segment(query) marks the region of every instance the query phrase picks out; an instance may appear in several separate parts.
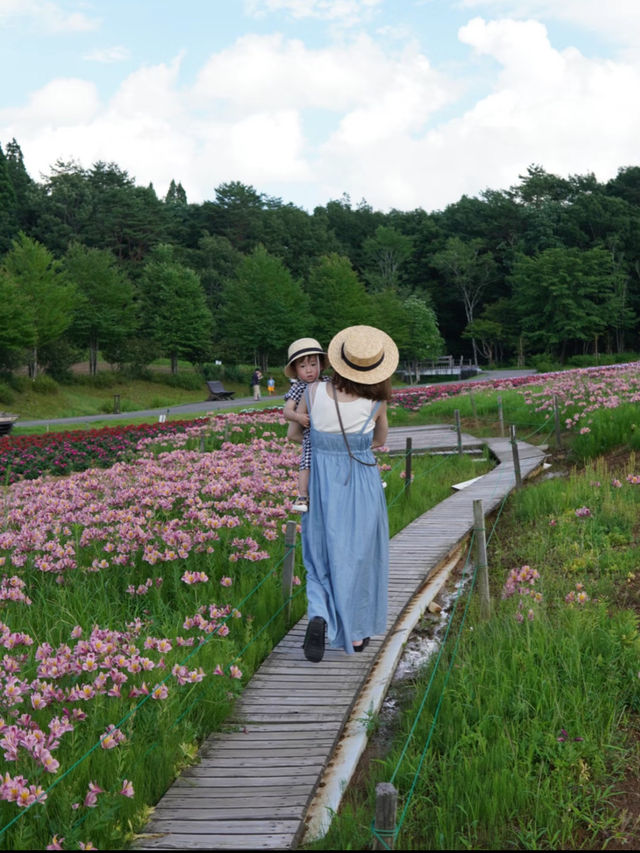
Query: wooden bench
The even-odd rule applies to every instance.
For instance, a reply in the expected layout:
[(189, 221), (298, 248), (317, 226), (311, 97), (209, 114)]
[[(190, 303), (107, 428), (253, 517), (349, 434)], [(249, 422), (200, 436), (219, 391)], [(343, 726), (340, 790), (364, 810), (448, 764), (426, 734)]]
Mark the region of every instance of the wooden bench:
[(0, 435), (7, 435), (11, 432), (13, 425), (17, 419), (17, 416), (0, 415)]
[(209, 393), (208, 401), (217, 400), (222, 400), (233, 399), (235, 392), (226, 390), (221, 381), (217, 380), (206, 382)]

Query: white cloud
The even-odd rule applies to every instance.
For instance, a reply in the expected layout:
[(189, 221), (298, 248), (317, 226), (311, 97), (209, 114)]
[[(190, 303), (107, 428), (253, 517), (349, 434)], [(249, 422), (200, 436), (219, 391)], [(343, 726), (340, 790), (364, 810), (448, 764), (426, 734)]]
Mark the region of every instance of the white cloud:
[(368, 16), (374, 9), (382, 4), (383, 0), (245, 0), (245, 9), (247, 14), (258, 17), (279, 12), (285, 12), (297, 19), (309, 18), (318, 19), (350, 25), (356, 24)]
[(99, 20), (91, 18), (81, 12), (67, 12), (61, 5), (50, 0), (0, 0), (0, 22), (18, 19), (26, 19), (34, 24), (36, 28), (54, 33), (67, 32), (82, 32), (96, 29), (99, 25)]
[[(407, 110), (411, 109), (411, 122), (422, 122), (449, 98), (454, 87), (430, 66), (426, 58), (411, 43), (401, 55), (393, 56), (384, 52), (381, 46), (365, 34), (347, 43), (316, 50), (309, 49), (300, 40), (285, 40), (281, 35), (265, 36), (250, 35), (241, 38), (229, 48), (211, 57), (200, 73), (193, 94), (203, 101), (220, 99), (235, 109), (273, 108), (320, 109), (336, 113), (360, 107), (379, 106), (385, 99), (393, 110), (392, 121), (404, 103)], [(399, 104), (393, 107), (393, 97), (398, 96)]]
[[(73, 127), (91, 120), (98, 114), (100, 105), (97, 90), (94, 84), (77, 78), (58, 78), (51, 81), (42, 88), (32, 94), (24, 107), (0, 110), (0, 125), (7, 125), (16, 129), (12, 136), (36, 134), (54, 126)], [(5, 138), (11, 135), (4, 133)]]
[(640, 110), (635, 93), (640, 89), (640, 70), (629, 63), (587, 59), (574, 49), (559, 52), (550, 45), (545, 28), (536, 22), (474, 20), (460, 30), (460, 39), (481, 54), (491, 57), (501, 66), (492, 91), (480, 99), (466, 113), (428, 130), (419, 138), (402, 128), (380, 139), (351, 138), (340, 130), (324, 145), (319, 173), (324, 176), (327, 197), (337, 197), (344, 189), (354, 198), (364, 197), (375, 206), (442, 208), (464, 194), (475, 195), (486, 188), (501, 189), (513, 185), (531, 163), (540, 163), (546, 170), (565, 175), (592, 172), (602, 181), (614, 176), (618, 168), (637, 161), (637, 140), (640, 135)]
[[(216, 185), (235, 179), (310, 208), (348, 192), (353, 199), (365, 198), (376, 207), (439, 209), (466, 194), (474, 195), (486, 188), (500, 189), (513, 185), (531, 162), (562, 175), (594, 171), (601, 181), (613, 176), (619, 167), (637, 162), (640, 115), (636, 94), (640, 87), (640, 70), (630, 62), (588, 59), (574, 48), (559, 51), (551, 44), (545, 27), (535, 21), (473, 19), (460, 29), (459, 38), (471, 53), (490, 59), (495, 68), (488, 90), (464, 113), (454, 118), (439, 118), (454, 106), (463, 84), (436, 71), (414, 42), (407, 42), (401, 54), (367, 36), (315, 50), (281, 36), (246, 36), (209, 58), (192, 84), (183, 83), (181, 55), (169, 63), (140, 68), (125, 78), (110, 99), (101, 101), (93, 84), (80, 79), (56, 79), (32, 94), (24, 107), (0, 110), (0, 140), (15, 137), (22, 147), (27, 168), (34, 177), (48, 170), (55, 159), (78, 159), (86, 168), (97, 160), (114, 161), (143, 185), (152, 182), (162, 196), (172, 178), (181, 181), (192, 203), (212, 198)], [(320, 139), (311, 135), (321, 126)]]
[(560, 0), (492, 0), (461, 0), (461, 6), (471, 9), (479, 9), (488, 15), (497, 15), (508, 18), (531, 18), (568, 23), (583, 28), (612, 39), (619, 44), (636, 48), (640, 31), (640, 3), (636, 0)]
[(88, 61), (90, 61), (107, 64), (115, 63), (127, 60), (130, 56), (130, 51), (126, 48), (122, 46), (114, 46), (107, 48), (97, 49), (86, 54), (83, 58)]

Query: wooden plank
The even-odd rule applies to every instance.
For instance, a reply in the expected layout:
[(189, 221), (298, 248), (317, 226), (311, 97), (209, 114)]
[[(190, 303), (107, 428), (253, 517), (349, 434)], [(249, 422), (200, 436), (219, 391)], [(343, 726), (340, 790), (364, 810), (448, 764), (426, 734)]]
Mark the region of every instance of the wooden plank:
[(141, 835), (136, 838), (135, 848), (142, 849), (183, 850), (190, 849), (213, 850), (249, 850), (272, 849), (279, 850), (288, 849), (291, 841), (291, 833), (262, 835), (230, 836), (223, 834), (209, 834), (200, 832), (182, 833), (174, 831), (159, 834)]
[(246, 821), (241, 824), (230, 820), (201, 821), (197, 820), (170, 819), (152, 820), (153, 832), (190, 833), (216, 835), (227, 835), (240, 834), (244, 836), (257, 835), (267, 835), (275, 833), (294, 832), (297, 828), (297, 820), (258, 819)]

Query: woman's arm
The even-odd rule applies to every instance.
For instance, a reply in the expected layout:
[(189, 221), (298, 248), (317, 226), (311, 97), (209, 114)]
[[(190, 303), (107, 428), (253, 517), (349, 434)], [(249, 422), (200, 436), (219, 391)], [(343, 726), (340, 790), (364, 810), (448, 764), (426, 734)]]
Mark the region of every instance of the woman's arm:
[(306, 403), (303, 410), (304, 396), (298, 403), (293, 399), (287, 400), (283, 411), (283, 415), (286, 420), (295, 422), (304, 428), (309, 427), (309, 417), (306, 411)]
[(375, 423), (372, 444), (373, 448), (379, 447), (385, 444), (388, 433), (388, 428), (387, 406), (386, 402), (382, 402), (375, 418)]

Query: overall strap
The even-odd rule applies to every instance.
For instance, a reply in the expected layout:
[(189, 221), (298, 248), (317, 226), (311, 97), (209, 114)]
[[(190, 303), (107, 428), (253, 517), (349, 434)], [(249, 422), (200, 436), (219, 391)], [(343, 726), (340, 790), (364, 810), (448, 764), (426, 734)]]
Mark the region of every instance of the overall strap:
[(379, 409), (382, 401), (376, 401), (375, 405), (373, 406), (369, 416), (365, 422), (362, 428), (358, 434), (363, 434), (366, 430), (366, 428)]
[(304, 395), (307, 407), (307, 413), (310, 419), (310, 426), (313, 427), (312, 417), (311, 412), (311, 402), (309, 388), (309, 384), (307, 383), (304, 390)]
[[(334, 385), (333, 392), (334, 390), (334, 400), (340, 428), (348, 455), (351, 463), (349, 477), (350, 477), (352, 463), (354, 460), (360, 464), (370, 467), (377, 466), (377, 461), (370, 462), (366, 462), (354, 456), (352, 452), (344, 429), (339, 407), (338, 403), (336, 390)], [(371, 414), (366, 422), (370, 421)]]

